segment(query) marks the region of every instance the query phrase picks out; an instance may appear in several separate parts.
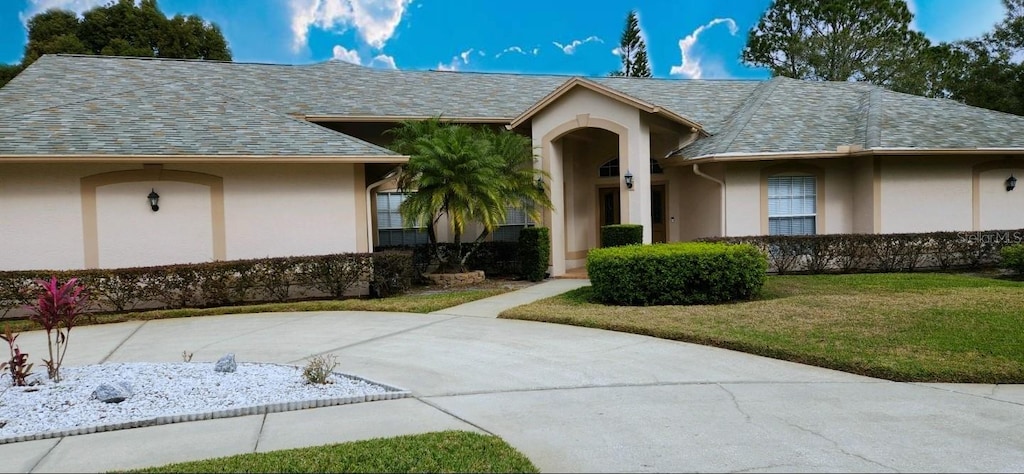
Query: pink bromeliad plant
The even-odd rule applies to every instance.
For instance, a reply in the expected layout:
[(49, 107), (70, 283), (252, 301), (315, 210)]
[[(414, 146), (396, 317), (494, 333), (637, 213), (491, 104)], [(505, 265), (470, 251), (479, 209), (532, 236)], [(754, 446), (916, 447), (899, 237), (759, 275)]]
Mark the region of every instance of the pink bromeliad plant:
[(67, 350), (70, 332), (79, 316), (83, 314), (88, 304), (88, 296), (83, 285), (79, 284), (77, 278), (72, 278), (62, 285), (55, 275), (49, 280), (36, 280), (42, 289), (37, 301), (33, 306), (30, 319), (40, 324), (47, 334), (49, 358), (43, 360), (47, 368), (49, 379), (60, 382), (60, 368)]

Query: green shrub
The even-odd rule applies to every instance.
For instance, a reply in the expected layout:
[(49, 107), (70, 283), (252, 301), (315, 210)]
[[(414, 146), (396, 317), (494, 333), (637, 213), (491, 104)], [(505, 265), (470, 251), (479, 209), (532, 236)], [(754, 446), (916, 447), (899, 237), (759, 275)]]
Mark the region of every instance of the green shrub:
[(1002, 247), (1000, 254), (1001, 260), (1000, 265), (1004, 268), (1010, 269), (1019, 275), (1024, 275), (1024, 244), (1015, 244)]
[(411, 252), (384, 251), (372, 253), (372, 265), (373, 269), (370, 281), (370, 293), (372, 297), (382, 298), (406, 292), (412, 286), (414, 276), (413, 257)]
[(591, 250), (588, 256), (587, 269), (596, 298), (604, 303), (635, 306), (654, 305), (711, 304), (750, 299), (758, 294), (766, 280), (767, 261), (765, 254), (753, 246), (716, 243), (676, 243), (641, 246), (629, 246)]
[[(496, 241), (485, 241), (479, 243), (478, 247), (470, 256), (466, 263), (467, 267), (472, 270), (482, 270), (489, 276), (517, 276), (521, 273), (518, 253), (520, 248), (518, 242)], [(436, 254), (450, 255), (456, 252), (455, 243), (440, 243), (435, 246), (428, 244), (397, 246), (386, 246), (376, 247), (374, 251), (396, 251), (411, 252), (415, 271), (414, 279), (421, 281), (421, 275), (427, 273), (432, 263), (437, 263)], [(463, 255), (476, 243), (461, 243)]]
[(366, 280), (372, 269), (370, 254), (352, 254), (343, 256), (333, 255), (303, 258), (299, 280), (302, 285), (325, 293), (337, 299), (344, 297), (345, 293), (358, 282)]
[(550, 230), (545, 227), (530, 227), (524, 229), (520, 232), (518, 246), (519, 254), (520, 274), (523, 279), (536, 282), (542, 280), (546, 277), (550, 256)]
[(643, 243), (643, 226), (634, 224), (620, 224), (616, 225), (601, 226), (601, 239), (602, 247), (613, 247), (630, 245)]

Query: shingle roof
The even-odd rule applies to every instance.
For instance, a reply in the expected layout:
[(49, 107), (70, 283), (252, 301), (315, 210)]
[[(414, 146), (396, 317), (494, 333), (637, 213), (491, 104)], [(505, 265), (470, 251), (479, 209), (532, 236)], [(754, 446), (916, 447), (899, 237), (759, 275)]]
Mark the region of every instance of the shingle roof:
[[(287, 115), (333, 116), (420, 117), (436, 116), (512, 120), (567, 81), (568, 76), (380, 70), (335, 61), (308, 65), (273, 65), (224, 62), (58, 55), (42, 57), (0, 91), (0, 153), (45, 153), (70, 149), (109, 153), (146, 149), (168, 153), (340, 154), (390, 154), (394, 153), (327, 129), (293, 119)], [(625, 78), (588, 78), (597, 83), (698, 122), (709, 135), (677, 151), (684, 159), (719, 154), (830, 151), (847, 144), (864, 148), (972, 148), (1024, 147), (1024, 118), (967, 106), (956, 102), (895, 93), (863, 83), (801, 81), (783, 78), (761, 81), (676, 80)]]
[[(44, 82), (51, 86), (61, 103), (49, 106), (46, 97), (20, 93), (0, 106), (0, 155), (151, 155), (353, 157), (395, 157), (396, 153), (358, 139), (235, 98), (222, 95), (188, 81), (176, 80), (131, 84), (124, 80), (102, 87), (102, 82), (77, 78), (82, 87), (74, 88), (74, 76), (61, 76)], [(34, 78), (30, 76), (13, 85), (17, 87)]]

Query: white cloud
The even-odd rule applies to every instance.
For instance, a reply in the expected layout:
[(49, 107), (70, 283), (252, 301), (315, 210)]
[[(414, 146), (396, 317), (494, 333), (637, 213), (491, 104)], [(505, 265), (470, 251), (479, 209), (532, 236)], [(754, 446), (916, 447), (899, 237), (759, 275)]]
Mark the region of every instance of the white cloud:
[(444, 71), (458, 71), (458, 58), (453, 56), (453, 60), (448, 64), (446, 64), (439, 62), (437, 66), (437, 70)]
[(353, 50), (349, 50), (340, 45), (334, 45), (332, 52), (332, 60), (338, 60), (354, 64), (360, 65), (362, 64), (361, 59), (357, 51)]
[(516, 53), (524, 55), (528, 53), (518, 46), (513, 46), (506, 48), (494, 57), (499, 58), (504, 55), (510, 53)]
[(564, 44), (557, 42), (552, 42), (555, 46), (562, 50), (565, 54), (570, 55), (574, 54), (576, 50), (580, 45), (591, 42), (598, 42), (603, 43), (603, 40), (596, 36), (590, 36), (582, 40), (572, 40), (569, 44)]
[(539, 55), (540, 49), (535, 47), (534, 49), (533, 47), (532, 53), (534, 56)]
[(701, 33), (707, 29), (719, 24), (726, 24), (729, 28), (730, 34), (734, 36), (738, 33), (738, 28), (734, 20), (730, 18), (716, 18), (706, 24), (700, 26), (689, 35), (679, 41), (679, 45), (681, 56), (681, 64), (677, 66), (672, 66), (670, 70), (670, 75), (682, 75), (692, 79), (700, 79), (703, 74), (703, 70), (701, 66), (701, 59), (695, 53), (694, 47), (698, 40)]
[(909, 25), (910, 30), (920, 31), (917, 22), (918, 7), (916, 1), (917, 0), (906, 0), (906, 4), (910, 13), (912, 14), (912, 19)]
[(371, 61), (369, 66), (373, 67), (388, 69), (397, 69), (395, 61), (393, 57), (385, 54), (376, 55)]
[(329, 31), (344, 31), (349, 28), (355, 29), (362, 40), (367, 44), (378, 49), (383, 48), (386, 42), (391, 39), (411, 0), (288, 0), (291, 12), (291, 24), (293, 35), (293, 50), (297, 51), (307, 44), (309, 28), (314, 27)]
[(459, 56), (462, 60), (463, 64), (468, 64), (469, 62), (469, 57), (472, 53), (474, 51), (474, 47), (460, 53)]
[(28, 0), (28, 8), (19, 14), (20, 19), (26, 23), (32, 16), (50, 9), (55, 9), (69, 10), (79, 14), (96, 7), (108, 4), (110, 0)]

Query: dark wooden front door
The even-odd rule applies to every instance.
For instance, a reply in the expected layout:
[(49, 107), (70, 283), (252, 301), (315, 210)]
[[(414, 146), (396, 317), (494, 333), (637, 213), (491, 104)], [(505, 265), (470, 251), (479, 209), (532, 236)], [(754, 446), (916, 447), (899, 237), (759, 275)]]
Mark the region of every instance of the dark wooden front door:
[(621, 220), (619, 187), (609, 187), (607, 188), (599, 188), (597, 204), (599, 208), (599, 226), (620, 224)]
[(667, 241), (666, 222), (666, 204), (667, 202), (665, 185), (653, 185), (651, 189), (652, 235), (652, 243), (662, 243)]

